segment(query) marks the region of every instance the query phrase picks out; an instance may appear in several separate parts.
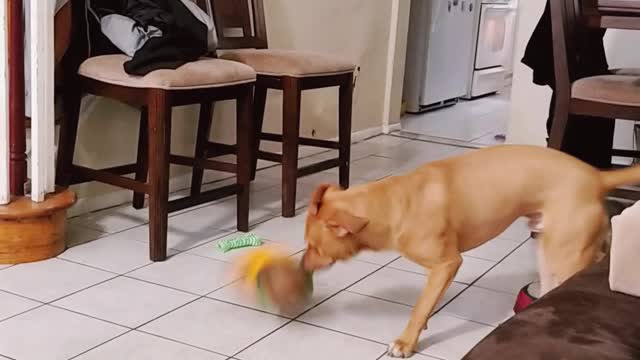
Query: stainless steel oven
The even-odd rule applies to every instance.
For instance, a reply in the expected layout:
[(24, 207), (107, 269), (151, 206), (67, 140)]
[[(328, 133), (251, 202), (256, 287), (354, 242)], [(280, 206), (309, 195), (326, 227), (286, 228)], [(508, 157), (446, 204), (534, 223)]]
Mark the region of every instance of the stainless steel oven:
[(473, 63), (473, 72), (468, 97), (475, 97), (497, 92), (505, 86), (505, 78), (511, 66), (515, 28), (515, 19), (517, 12), (517, 2), (513, 0), (481, 0), (477, 30), (477, 39), (475, 47), (475, 57)]

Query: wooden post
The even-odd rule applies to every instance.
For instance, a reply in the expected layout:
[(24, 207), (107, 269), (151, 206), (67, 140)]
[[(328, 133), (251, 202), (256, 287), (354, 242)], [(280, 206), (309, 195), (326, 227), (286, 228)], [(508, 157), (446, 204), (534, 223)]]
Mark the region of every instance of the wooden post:
[(0, 0), (0, 205), (5, 205), (9, 203), (11, 199), (10, 186), (10, 169), (9, 164), (10, 160), (9, 149), (10, 129), (8, 111), (8, 81), (7, 77), (8, 59), (8, 42), (7, 31), (8, 27), (7, 20), (7, 3)]
[(25, 90), (24, 55), (23, 0), (7, 0), (8, 41), (9, 77), (9, 111), (10, 133), (10, 186), (12, 194), (18, 196), (24, 195), (24, 185), (26, 181), (27, 172), (26, 151), (25, 108)]
[(55, 189), (54, 171), (55, 167), (54, 163), (55, 113), (54, 63), (55, 59), (54, 46), (54, 27), (55, 5), (53, 1), (47, 1), (31, 0), (29, 13), (30, 19), (30, 56), (31, 82), (30, 86), (31, 92), (31, 143), (32, 152), (31, 170), (32, 177), (31, 197), (33, 201), (40, 202), (44, 201), (46, 193), (53, 193)]

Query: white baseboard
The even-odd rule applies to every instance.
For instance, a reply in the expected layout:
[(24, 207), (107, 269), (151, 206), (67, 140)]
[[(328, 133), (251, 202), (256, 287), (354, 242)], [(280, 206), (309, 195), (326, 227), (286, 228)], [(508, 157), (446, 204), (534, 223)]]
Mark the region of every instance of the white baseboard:
[(383, 131), (384, 134), (390, 134), (394, 132), (395, 131), (399, 131), (403, 128), (401, 128), (401, 123), (400, 122), (396, 123), (395, 123), (388, 126), (387, 129), (382, 129), (387, 131)]
[[(125, 189), (119, 189), (102, 195), (79, 198), (74, 206), (68, 210), (68, 217), (73, 217), (100, 210), (117, 206), (131, 202), (133, 195), (133, 191)], [(172, 177), (170, 183), (170, 193), (180, 191), (189, 188), (191, 184), (191, 173), (187, 173), (179, 176)]]
[[(119, 189), (102, 195), (79, 198), (74, 206), (68, 210), (68, 216), (72, 217), (113, 207), (128, 203), (132, 201), (133, 191), (124, 189)], [(191, 184), (191, 172), (186, 173), (171, 178), (170, 185), (170, 193), (176, 192), (190, 188)], [(352, 143), (356, 143), (383, 134), (382, 127), (375, 127), (357, 131), (352, 133)], [(215, 173), (205, 172), (204, 183), (222, 180), (218, 177), (211, 177)], [(400, 124), (392, 124), (392, 128), (397, 127), (399, 129)], [(233, 176), (230, 173), (229, 177)]]
[(354, 143), (360, 142), (370, 138), (373, 137), (383, 134), (382, 127), (372, 127), (374, 128), (370, 128), (357, 131), (352, 133), (351, 141)]

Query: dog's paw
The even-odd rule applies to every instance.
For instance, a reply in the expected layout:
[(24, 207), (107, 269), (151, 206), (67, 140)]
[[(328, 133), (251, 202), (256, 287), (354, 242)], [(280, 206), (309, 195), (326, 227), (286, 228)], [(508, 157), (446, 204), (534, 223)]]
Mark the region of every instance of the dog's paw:
[(401, 340), (397, 340), (390, 344), (387, 351), (388, 355), (395, 358), (408, 358), (412, 356), (414, 352), (414, 345), (410, 345), (405, 342)]

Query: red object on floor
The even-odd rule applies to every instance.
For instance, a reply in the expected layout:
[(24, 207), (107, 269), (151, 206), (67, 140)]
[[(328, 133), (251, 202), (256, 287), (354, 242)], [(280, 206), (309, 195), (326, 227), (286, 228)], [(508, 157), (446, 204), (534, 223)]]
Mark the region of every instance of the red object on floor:
[(537, 299), (537, 298), (530, 294), (529, 288), (532, 284), (532, 282), (521, 289), (517, 297), (513, 310), (517, 314), (525, 309)]

